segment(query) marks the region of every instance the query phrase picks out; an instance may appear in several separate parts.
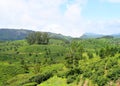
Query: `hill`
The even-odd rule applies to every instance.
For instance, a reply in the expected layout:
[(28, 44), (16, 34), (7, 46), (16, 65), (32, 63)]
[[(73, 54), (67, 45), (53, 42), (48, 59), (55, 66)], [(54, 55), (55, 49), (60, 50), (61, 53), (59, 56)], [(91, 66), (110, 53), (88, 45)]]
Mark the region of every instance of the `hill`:
[(90, 33), (86, 33), (84, 34), (79, 38), (85, 39), (92, 38), (99, 38), (105, 35), (100, 34)]
[[(9, 40), (20, 40), (25, 39), (28, 34), (35, 31), (30, 30), (20, 29), (11, 29), (5, 28), (1, 28), (0, 31), (0, 40), (4, 40), (2, 41)], [(59, 34), (48, 32), (50, 38), (64, 40), (68, 41), (72, 40), (72, 37), (68, 36), (65, 36), (61, 34)]]
[(113, 36), (109, 35), (111, 36), (107, 35), (99, 38), (111, 39), (115, 37)]
[(96, 38), (105, 38), (103, 37), (108, 38), (112, 38), (110, 37), (114, 38), (112, 37), (116, 38), (120, 38), (120, 34), (116, 34), (106, 35), (93, 33), (86, 33), (84, 34), (79, 38), (83, 39)]
[(96, 39), (92, 39), (74, 40), (76, 41), (69, 43), (71, 44), (67, 44), (60, 40), (54, 39), (50, 39), (50, 43), (48, 45), (44, 45), (40, 44), (40, 45), (36, 44), (30, 45), (24, 40), (10, 41), (6, 41), (0, 42), (0, 86), (57, 86), (85, 86), (86, 83), (86, 86), (111, 86), (120, 86), (119, 84), (120, 76), (120, 47), (119, 42), (120, 44), (120, 38), (110, 39), (112, 38), (109, 39), (105, 37), (106, 38)]
[(34, 32), (30, 30), (20, 29), (9, 29), (5, 28), (7, 29), (0, 29), (0, 40), (18, 40), (25, 39), (25, 38), (29, 33)]
[(120, 38), (120, 33), (116, 34), (112, 34), (112, 36), (116, 38)]
[[(6, 41), (13, 40), (20, 40), (25, 39), (28, 34), (35, 31), (30, 30), (22, 29), (14, 29), (4, 28), (0, 28), (0, 40), (4, 41), (8, 40)], [(62, 41), (68, 42), (72, 41), (74, 39), (78, 39), (78, 40), (82, 39), (97, 38), (107, 37), (109, 35), (98, 34), (94, 33), (86, 33), (81, 36), (82, 37), (74, 38), (70, 36), (66, 36), (61, 34), (51, 33), (53, 32), (46, 32), (48, 33), (50, 38), (55, 39), (64, 40)], [(116, 38), (120, 38), (120, 34), (112, 34), (110, 35), (109, 36)]]

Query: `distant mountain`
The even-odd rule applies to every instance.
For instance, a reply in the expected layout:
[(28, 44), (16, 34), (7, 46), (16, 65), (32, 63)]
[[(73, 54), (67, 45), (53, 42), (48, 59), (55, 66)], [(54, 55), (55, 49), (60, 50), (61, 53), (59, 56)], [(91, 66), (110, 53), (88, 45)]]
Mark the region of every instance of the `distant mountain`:
[(18, 40), (25, 39), (25, 38), (29, 33), (34, 32), (32, 30), (18, 29), (9, 29), (5, 28), (7, 29), (3, 28), (5, 29), (0, 29), (0, 40)]
[(61, 34), (59, 34), (48, 32), (50, 38), (63, 40), (70, 41), (73, 39), (71, 36), (65, 36)]
[[(33, 32), (35, 32), (31, 30), (19, 29), (9, 29), (5, 28), (7, 29), (4, 28), (2, 29), (0, 29), (0, 40), (4, 40), (2, 41), (9, 40), (20, 40), (25, 39), (28, 34)], [(58, 39), (67, 41), (71, 41), (72, 39), (73, 38), (69, 36), (65, 36), (61, 34), (59, 34), (48, 32), (50, 38)]]
[(99, 38), (105, 36), (101, 34), (90, 33), (86, 33), (84, 34), (79, 38), (83, 39), (94, 38)]
[(116, 38), (120, 38), (120, 33), (118, 34), (112, 34), (112, 36)]
[(106, 35), (104, 36), (99, 38), (99, 39), (103, 38), (108, 39), (116, 38), (114, 36), (110, 35)]
[(87, 33), (83, 34), (80, 38), (82, 39), (95, 38), (120, 38), (120, 33), (118, 34), (105, 35), (101, 34), (91, 33)]
[[(36, 32), (35, 31), (23, 29), (13, 29), (5, 28), (1, 28), (0, 31), (0, 40), (4, 40), (2, 41), (9, 40), (20, 40), (25, 39), (28, 34), (32, 32)], [(80, 37), (75, 39), (79, 39), (77, 40), (81, 39), (96, 38), (102, 38), (103, 37), (108, 38), (113, 37), (116, 38), (120, 38), (120, 34), (115, 34), (109, 35), (109, 37), (108, 36), (108, 35), (97, 34), (93, 33), (86, 33), (84, 34)], [(64, 40), (65, 41), (69, 41), (73, 40), (73, 37), (69, 36), (65, 36), (61, 34), (59, 34), (48, 32), (50, 38)]]

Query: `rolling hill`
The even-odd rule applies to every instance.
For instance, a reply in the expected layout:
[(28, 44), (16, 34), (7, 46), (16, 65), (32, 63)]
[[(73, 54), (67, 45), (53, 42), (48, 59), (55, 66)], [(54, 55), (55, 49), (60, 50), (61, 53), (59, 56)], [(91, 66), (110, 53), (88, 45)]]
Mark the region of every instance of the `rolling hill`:
[[(11, 29), (5, 28), (1, 28), (0, 31), (0, 40), (4, 41), (9, 40), (20, 40), (25, 39), (28, 34), (35, 31), (30, 30), (22, 29)], [(65, 40), (69, 41), (72, 40), (72, 37), (68, 36), (65, 36), (61, 34), (59, 34), (48, 32), (50, 38), (56, 39)]]
[[(14, 29), (4, 28), (0, 28), (0, 39), (1, 41), (5, 41), (8, 40), (6, 41), (11, 40), (20, 40), (25, 39), (28, 34), (35, 31), (30, 30), (22, 29)], [(66, 41), (70, 41), (74, 38), (70, 36), (61, 35), (63, 34), (58, 34), (50, 32), (46, 32), (48, 33), (50, 38), (54, 39), (58, 39)], [(109, 36), (107, 35), (92, 33), (84, 33), (82, 36), (77, 38), (78, 39), (82, 39), (97, 38), (101, 38), (107, 36)], [(110, 35), (108, 35), (114, 37), (115, 38), (120, 38), (120, 34), (112, 34)]]
[(7, 40), (20, 40), (25, 39), (25, 37), (30, 33), (34, 31), (30, 30), (18, 29), (9, 29), (5, 28), (7, 29), (0, 29), (0, 40), (4, 40), (2, 41)]
[(108, 38), (120, 38), (120, 33), (116, 34), (106, 35), (93, 33), (86, 33), (84, 34), (79, 38), (83, 39), (96, 38), (105, 38), (103, 37)]
[(99, 38), (105, 36), (101, 34), (90, 33), (86, 33), (84, 34), (79, 38), (83, 39), (94, 38)]

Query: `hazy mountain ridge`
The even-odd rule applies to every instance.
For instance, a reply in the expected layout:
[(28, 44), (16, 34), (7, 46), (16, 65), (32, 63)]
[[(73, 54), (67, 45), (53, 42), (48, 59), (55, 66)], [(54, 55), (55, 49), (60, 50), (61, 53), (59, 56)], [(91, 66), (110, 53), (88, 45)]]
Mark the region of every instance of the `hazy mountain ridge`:
[(120, 38), (120, 33), (116, 34), (106, 35), (93, 33), (87, 33), (83, 34), (80, 38), (82, 39), (95, 38), (111, 38), (109, 37), (114, 38)]
[(25, 39), (25, 38), (29, 33), (34, 32), (32, 30), (18, 29), (6, 29), (8, 28), (4, 29), (1, 28), (0, 31), (0, 40), (20, 40)]
[(57, 39), (66, 40), (71, 41), (73, 37), (69, 36), (65, 36), (61, 34), (59, 34), (48, 32), (48, 33), (50, 37), (50, 38)]
[[(25, 39), (28, 34), (35, 31), (30, 30), (22, 29), (13, 29), (5, 28), (1, 28), (0, 31), (0, 40), (4, 40), (2, 41), (7, 40), (20, 40)], [(77, 39), (82, 39), (97, 38), (102, 38), (103, 37), (104, 38), (106, 36), (113, 36), (115, 38), (120, 38), (120, 34), (105, 35), (101, 34), (91, 33), (84, 33), (81, 37), (77, 37)], [(70, 41), (75, 37), (67, 36), (60, 34), (49, 32), (48, 33), (50, 38), (64, 40)]]
[(112, 36), (116, 38), (120, 38), (120, 33), (116, 34), (112, 34)]
[(91, 33), (86, 33), (84, 34), (79, 38), (85, 39), (92, 38), (99, 38), (105, 36), (101, 34)]
[[(5, 28), (1, 28), (0, 31), (0, 40), (4, 40), (2, 41), (7, 40), (20, 40), (25, 39), (28, 34), (35, 31), (30, 30), (22, 29), (11, 29)], [(48, 32), (48, 33), (50, 37), (51, 38), (65, 40), (70, 40), (68, 41), (72, 40), (72, 37), (68, 36), (65, 36), (61, 34), (59, 34)]]

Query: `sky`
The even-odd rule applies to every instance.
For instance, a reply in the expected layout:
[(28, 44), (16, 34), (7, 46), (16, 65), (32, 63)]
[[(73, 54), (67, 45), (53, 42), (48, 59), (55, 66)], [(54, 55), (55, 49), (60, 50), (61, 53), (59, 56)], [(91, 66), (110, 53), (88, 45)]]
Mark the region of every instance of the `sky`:
[(80, 37), (83, 34), (87, 32), (88, 33), (109, 34), (107, 35), (112, 34), (120, 33), (120, 0), (0, 0), (0, 28), (5, 28), (24, 29), (28, 29), (38, 31), (52, 32), (56, 33), (60, 33), (64, 35), (76, 37)]

